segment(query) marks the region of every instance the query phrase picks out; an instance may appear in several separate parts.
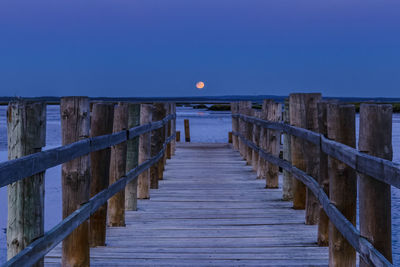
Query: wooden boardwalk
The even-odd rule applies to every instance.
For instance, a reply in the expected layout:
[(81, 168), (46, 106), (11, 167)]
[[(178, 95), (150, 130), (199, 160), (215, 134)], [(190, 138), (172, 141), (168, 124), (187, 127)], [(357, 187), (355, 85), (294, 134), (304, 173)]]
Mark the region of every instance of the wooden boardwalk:
[[(180, 266), (202, 266), (206, 265), (217, 266), (227, 265), (288, 266), (297, 265), (328, 266), (328, 248), (316, 246), (317, 227), (304, 225), (304, 211), (290, 209), (293, 203), (281, 201), (281, 189), (265, 189), (265, 181), (256, 179), (256, 175), (236, 151), (232, 150), (229, 144), (183, 143), (177, 145), (176, 155), (167, 163), (165, 173), (158, 190), (151, 190), (151, 200), (138, 200), (138, 212), (126, 212), (126, 227), (107, 228), (107, 246), (91, 248), (91, 266), (142, 266), (146, 265), (157, 266), (161, 265)], [(61, 245), (59, 245), (47, 255), (45, 261), (47, 266), (60, 266)]]

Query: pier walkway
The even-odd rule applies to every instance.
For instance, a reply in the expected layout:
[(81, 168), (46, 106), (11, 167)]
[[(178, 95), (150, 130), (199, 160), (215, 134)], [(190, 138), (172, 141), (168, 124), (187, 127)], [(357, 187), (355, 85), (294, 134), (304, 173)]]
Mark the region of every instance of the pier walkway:
[[(151, 189), (151, 200), (138, 200), (138, 212), (126, 211), (126, 227), (107, 228), (106, 246), (91, 248), (90, 255), (91, 266), (136, 266), (153, 265), (188, 266), (257, 265), (286, 266), (299, 265), (328, 266), (328, 247), (318, 247), (316, 243), (317, 227), (304, 224), (304, 210), (292, 210), (292, 202), (281, 201), (282, 194), (281, 189), (265, 189), (265, 181), (257, 179), (255, 173), (229, 144), (189, 143), (177, 143), (176, 155), (167, 162), (164, 175), (164, 180), (160, 181), (159, 189)], [(61, 243), (45, 257), (46, 266), (59, 266), (61, 262)]]

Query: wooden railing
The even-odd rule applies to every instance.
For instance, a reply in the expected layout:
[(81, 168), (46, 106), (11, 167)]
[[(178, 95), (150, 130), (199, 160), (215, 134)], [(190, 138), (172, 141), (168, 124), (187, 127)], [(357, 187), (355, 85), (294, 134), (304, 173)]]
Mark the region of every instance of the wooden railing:
[[(175, 138), (175, 122), (176, 116), (174, 104), (169, 110), (168, 114), (163, 119), (114, 133), (105, 135), (88, 138), (66, 145), (52, 149), (32, 154), (4, 162), (0, 164), (0, 187), (14, 183), (28, 177), (42, 172), (49, 168), (62, 164), (86, 155), (92, 152), (98, 151), (121, 144), (147, 133), (166, 127), (164, 135), (168, 135), (162, 141), (162, 148), (154, 155), (136, 167), (130, 170), (107, 188), (99, 192), (64, 219), (49, 231), (42, 236), (38, 237), (15, 256), (1, 266), (30, 266), (40, 261), (43, 257), (47, 253), (68, 236), (111, 198), (126, 187), (130, 183), (137, 180), (138, 176), (163, 159), (168, 154), (170, 157), (173, 152), (166, 153), (167, 149), (174, 149), (170, 144)], [(147, 151), (150, 153), (150, 141), (149, 139)], [(101, 164), (110, 164), (110, 162), (104, 162)]]
[[(252, 116), (254, 112), (251, 109), (251, 103), (247, 102), (231, 103), (232, 115), (232, 132), (234, 137), (233, 144), (235, 149), (239, 150), (244, 158), (251, 162), (251, 157), (244, 147), (253, 151), (261, 158), (269, 163), (280, 167), (289, 173), (295, 178), (303, 183), (313, 194), (319, 202), (321, 207), (328, 217), (330, 221), (349, 243), (359, 254), (363, 263), (372, 266), (393, 266), (391, 262), (391, 251), (388, 259), (373, 245), (373, 241), (361, 234), (354, 224), (346, 218), (328, 196), (329, 194), (319, 178), (320, 177), (312, 177), (309, 172), (298, 168), (289, 161), (280, 158), (278, 153), (271, 153), (270, 147), (261, 144), (261, 140), (265, 139), (267, 143), (269, 138), (261, 134), (259, 144), (254, 143), (255, 139), (249, 135), (249, 128), (257, 127), (280, 134), (281, 133), (296, 137), (316, 146), (320, 151), (321, 155), (327, 155), (346, 164), (359, 173), (367, 175), (386, 184), (400, 188), (400, 165), (391, 161), (365, 154), (352, 147), (343, 144), (329, 139), (322, 134), (302, 128), (278, 121), (273, 121)], [(330, 265), (335, 266), (346, 266), (350, 262), (355, 265), (355, 258), (351, 259), (340, 259), (337, 261), (330, 255)], [(339, 249), (342, 245), (340, 242), (329, 246), (338, 246), (337, 248), (331, 247), (330, 251)], [(266, 101), (264, 103), (266, 107), (270, 102)], [(269, 179), (268, 175), (264, 175), (264, 179)], [(385, 204), (391, 209), (390, 208), (391, 202)], [(391, 244), (391, 239), (386, 241)], [(357, 179), (363, 179), (362, 175)], [(310, 155), (316, 157), (320, 157), (317, 155)], [(386, 221), (391, 218), (384, 218)], [(343, 179), (348, 178), (344, 176)]]

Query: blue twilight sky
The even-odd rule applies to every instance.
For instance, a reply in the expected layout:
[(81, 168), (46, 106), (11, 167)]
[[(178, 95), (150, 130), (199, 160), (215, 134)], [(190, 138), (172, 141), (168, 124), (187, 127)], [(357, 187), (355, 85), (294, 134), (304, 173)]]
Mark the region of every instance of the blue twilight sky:
[[(0, 0), (0, 96), (80, 95), (99, 96), (180, 96), (266, 94), (284, 95), (298, 91), (305, 92), (318, 91), (327, 96), (371, 96), (400, 97), (400, 0), (359, 0), (117, 0)], [(207, 85), (201, 92), (195, 88), (195, 82), (202, 80)]]

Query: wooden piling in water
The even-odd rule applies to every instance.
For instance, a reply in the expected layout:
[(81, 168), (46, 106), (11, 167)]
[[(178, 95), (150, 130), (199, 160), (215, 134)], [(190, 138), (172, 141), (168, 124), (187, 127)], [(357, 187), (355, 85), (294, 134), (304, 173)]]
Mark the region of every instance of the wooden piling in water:
[(228, 143), (232, 143), (233, 142), (232, 137), (232, 131), (229, 131), (228, 134)]
[(191, 138), (190, 137), (189, 119), (184, 119), (184, 124), (185, 138), (185, 142), (190, 142)]
[[(361, 235), (369, 240), (376, 249), (381, 252), (384, 257), (392, 262), (391, 201), (391, 186), (364, 174), (359, 174), (358, 184), (359, 188), (359, 207), (360, 229)], [(392, 160), (392, 106), (387, 104), (361, 104), (360, 109), (359, 150), (370, 155), (382, 158), (388, 160)], [(369, 266), (361, 257), (360, 259), (360, 267)], [(374, 167), (380, 168), (382, 167), (377, 165), (373, 166), (369, 165), (368, 168)], [(363, 165), (363, 162), (358, 163)]]
[[(62, 203), (63, 207), (62, 214), (64, 219), (89, 200), (90, 192), (90, 167), (89, 154), (62, 164)], [(62, 145), (66, 145), (89, 137), (90, 120), (89, 101), (88, 97), (62, 97), (60, 104), (62, 139)], [(87, 220), (78, 227), (67, 237), (63, 240), (62, 247), (62, 266), (90, 266), (89, 245), (89, 231)]]
[[(127, 148), (126, 142), (122, 143), (111, 147), (110, 168), (110, 178), (109, 176), (110, 185), (114, 183), (126, 174), (126, 164)], [(116, 227), (125, 226), (125, 190), (121, 190), (108, 200), (108, 226)], [(114, 112), (113, 129), (113, 133), (123, 131), (128, 129), (128, 103), (120, 103), (115, 106)]]
[[(143, 163), (150, 158), (151, 148), (151, 133), (146, 133), (139, 136), (139, 154), (138, 163), (139, 165)], [(149, 199), (150, 197), (149, 191), (150, 187), (150, 170), (148, 169), (140, 174), (138, 177), (138, 187), (137, 191), (138, 199)], [(140, 109), (140, 124), (142, 125), (150, 123), (152, 120), (152, 109), (153, 109), (152, 105), (146, 104), (141, 104)]]
[[(283, 169), (282, 195), (282, 199), (286, 201), (289, 201), (293, 199), (292, 185), (293, 183), (293, 177), (291, 173)], [(283, 137), (283, 159), (291, 163), (291, 136), (288, 134), (284, 134)], [(282, 115), (284, 124), (285, 123), (289, 125), (290, 121), (289, 100), (290, 99), (285, 99), (284, 106), (284, 111)]]
[[(320, 204), (319, 212), (318, 233), (317, 241), (319, 246), (329, 246), (329, 219), (322, 207)], [(329, 198), (329, 186), (328, 163), (328, 156), (320, 150), (319, 172), (318, 179), (319, 183)], [(327, 107), (328, 101), (322, 101), (318, 103), (318, 132), (326, 137), (327, 137)]]
[[(7, 258), (8, 260), (15, 256), (33, 241), (44, 234), (44, 172), (32, 176), (8, 185), (8, 205), (7, 236)], [(46, 106), (44, 102), (37, 102), (29, 103), (22, 100), (18, 100), (9, 104), (7, 111), (7, 128), (8, 150), (8, 159), (10, 160), (38, 152), (40, 152), (45, 145), (46, 129)], [(41, 260), (33, 266), (43, 266), (43, 260)]]
[[(151, 138), (151, 157), (156, 156), (162, 148), (165, 136), (165, 130), (163, 126), (162, 128), (152, 131)], [(154, 189), (158, 189), (158, 181), (160, 180), (160, 176), (162, 172), (163, 164), (163, 157), (159, 161), (150, 168), (150, 188)], [(166, 111), (163, 103), (154, 103), (153, 105), (152, 120), (153, 122), (162, 120), (166, 116)]]
[[(136, 137), (127, 141), (126, 172), (128, 172), (138, 166), (139, 141), (139, 137)], [(125, 210), (137, 211), (137, 178), (127, 184), (125, 188)], [(128, 103), (128, 129), (135, 127), (140, 125), (140, 104)]]
[[(90, 153), (91, 178), (90, 187), (90, 197), (92, 197), (109, 186), (109, 166), (111, 151), (110, 147), (102, 150)], [(93, 103), (92, 106), (91, 116), (90, 137), (94, 137), (112, 133), (113, 127), (114, 104), (104, 103)], [(90, 222), (89, 231), (89, 242), (91, 247), (101, 246), (105, 246), (107, 211), (107, 203), (98, 209), (95, 213), (91, 215), (89, 222)]]
[(176, 131), (176, 142), (180, 142), (180, 138), (181, 134), (180, 136), (181, 132), (180, 131)]
[[(356, 220), (357, 183), (355, 170), (338, 160), (332, 157), (328, 157), (329, 191), (329, 196), (331, 201), (344, 216), (355, 226)], [(355, 109), (354, 105), (348, 105), (332, 103), (327, 104), (327, 132), (328, 138), (349, 146), (355, 148)], [(356, 266), (356, 253), (354, 249), (331, 222), (329, 225), (329, 260), (330, 266)]]
[[(272, 130), (267, 130), (266, 151), (274, 156), (279, 157), (280, 151), (280, 132)], [(279, 184), (279, 168), (277, 165), (267, 162), (266, 179), (266, 188), (278, 188)], [(268, 109), (268, 121), (279, 122), (282, 120), (282, 106), (280, 103), (270, 102)]]

